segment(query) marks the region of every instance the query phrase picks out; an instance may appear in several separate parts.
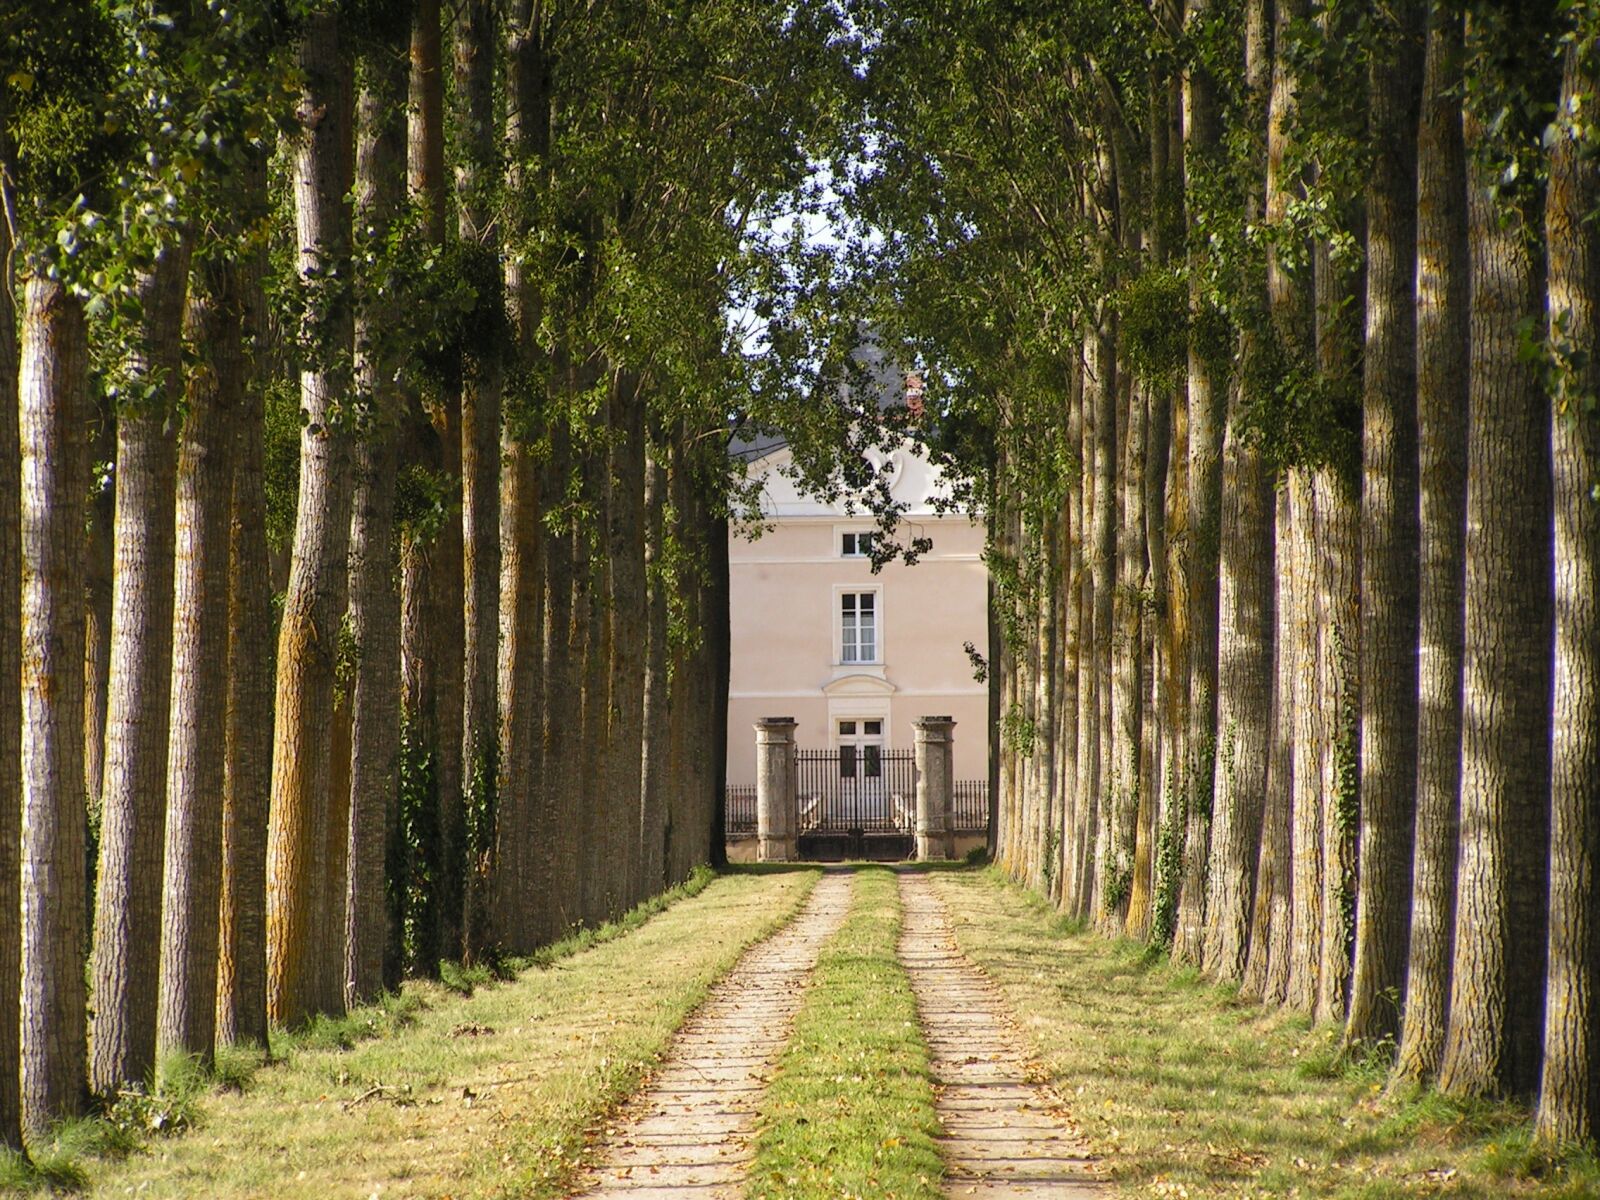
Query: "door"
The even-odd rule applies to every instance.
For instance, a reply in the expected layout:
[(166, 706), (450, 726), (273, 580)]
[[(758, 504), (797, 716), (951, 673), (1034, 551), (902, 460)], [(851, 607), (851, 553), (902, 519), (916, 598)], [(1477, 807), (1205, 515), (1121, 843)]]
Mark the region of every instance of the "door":
[(883, 782), (882, 758), (884, 739), (882, 719), (841, 720), (836, 724), (839, 752), (840, 797), (844, 811), (840, 814), (850, 828), (869, 828), (886, 824), (890, 818)]

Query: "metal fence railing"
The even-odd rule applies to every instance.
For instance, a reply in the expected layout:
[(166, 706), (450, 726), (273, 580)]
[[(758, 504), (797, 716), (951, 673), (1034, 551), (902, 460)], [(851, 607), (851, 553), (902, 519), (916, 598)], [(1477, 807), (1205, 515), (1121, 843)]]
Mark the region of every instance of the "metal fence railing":
[(727, 837), (753, 836), (757, 831), (756, 787), (752, 785), (730, 785), (726, 788), (724, 815), (724, 830)]
[[(856, 763), (857, 775), (841, 777), (838, 751), (801, 751), (796, 754), (800, 831), (806, 833), (859, 829), (876, 832), (909, 832), (915, 825), (915, 758), (910, 751), (884, 751), (875, 763), (876, 774), (867, 775), (865, 761)], [(984, 833), (988, 824), (988, 780), (954, 780), (953, 791), (953, 832), (960, 834)], [(730, 838), (753, 836), (757, 831), (755, 785), (728, 785), (724, 805), (725, 834)]]
[(908, 833), (914, 825), (916, 773), (914, 752), (885, 750), (873, 745), (829, 750), (799, 750), (796, 754), (797, 791), (799, 804), (799, 833), (839, 833), (857, 830), (875, 833)]
[(989, 814), (987, 780), (955, 780), (953, 787), (953, 832), (960, 834), (982, 833), (987, 831)]

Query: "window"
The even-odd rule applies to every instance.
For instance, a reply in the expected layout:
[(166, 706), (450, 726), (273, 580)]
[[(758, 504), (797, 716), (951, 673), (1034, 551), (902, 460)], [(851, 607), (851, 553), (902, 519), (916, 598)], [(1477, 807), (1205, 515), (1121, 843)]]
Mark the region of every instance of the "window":
[(877, 627), (876, 592), (841, 593), (841, 662), (846, 663), (872, 663), (877, 661)]
[(842, 535), (842, 557), (869, 557), (872, 551), (873, 532), (847, 532)]

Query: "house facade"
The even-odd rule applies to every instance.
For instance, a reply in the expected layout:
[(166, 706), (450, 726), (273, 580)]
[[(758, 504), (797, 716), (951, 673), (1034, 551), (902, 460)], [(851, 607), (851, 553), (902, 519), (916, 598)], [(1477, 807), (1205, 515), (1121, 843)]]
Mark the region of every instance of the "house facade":
[(873, 519), (803, 493), (784, 473), (790, 453), (781, 445), (747, 449), (748, 470), (761, 480), (765, 530), (753, 540), (734, 532), (730, 539), (731, 662), (727, 769), (730, 788), (753, 786), (756, 774), (755, 722), (765, 716), (792, 716), (798, 723), (794, 738), (799, 749), (838, 751), (841, 771), (871, 779), (887, 755), (914, 747), (913, 720), (932, 714), (955, 718), (954, 771), (957, 781), (987, 779), (987, 688), (976, 680), (965, 644), (987, 645), (984, 529), (964, 514), (935, 511), (945, 486), (938, 471), (909, 440), (876, 463), (905, 511), (895, 537), (903, 544), (924, 537), (932, 543), (914, 566), (896, 560), (872, 572)]

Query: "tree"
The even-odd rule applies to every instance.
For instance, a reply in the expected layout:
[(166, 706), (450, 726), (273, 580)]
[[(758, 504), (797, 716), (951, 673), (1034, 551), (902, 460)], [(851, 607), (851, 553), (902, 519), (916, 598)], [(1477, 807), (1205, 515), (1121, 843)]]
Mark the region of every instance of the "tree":
[(334, 679), (349, 538), (348, 415), (338, 409), (347, 381), (352, 312), (342, 285), (350, 258), (350, 230), (343, 208), (351, 143), (349, 65), (343, 60), (339, 23), (335, 15), (321, 11), (308, 18), (298, 54), (305, 77), (295, 149), (295, 205), (302, 284), (308, 292), (307, 319), (316, 354), (301, 371), (301, 403), (307, 419), (301, 436), (300, 485), (290, 577), (279, 635), (268, 859), (268, 1008), (273, 1022), (294, 1027), (317, 1011), (318, 970), (330, 948), (319, 945), (318, 929), (324, 917), (319, 858), (327, 844)]
[(82, 302), (62, 283), (32, 270), (25, 280), (20, 377), (21, 515), (22, 871), (21, 1074), (24, 1121), (33, 1132), (42, 1132), (53, 1120), (81, 1113), (86, 1093), (85, 981), (82, 960), (86, 920), (83, 743), (83, 536), (89, 473), (88, 454), (87, 335)]
[(397, 382), (404, 368), (394, 331), (408, 329), (399, 267), (389, 259), (397, 253), (398, 223), (405, 199), (407, 62), (398, 38), (381, 38), (365, 57), (358, 108), (357, 219), (368, 269), (376, 278), (366, 280), (355, 329), (357, 384), (362, 404), (355, 447), (349, 559), (349, 622), (355, 660), (352, 711), (349, 813), (345, 853), (349, 866), (343, 913), (343, 1000), (348, 1007), (373, 1000), (384, 988), (384, 960), (390, 946), (385, 867), (397, 805), (401, 722), (400, 689), (400, 601), (393, 550), (398, 439), (404, 403)]
[[(264, 387), (254, 379), (241, 397), (236, 434), (229, 541), (227, 679), (217, 1002), (217, 1040), (224, 1044), (254, 1043), (265, 1048), (268, 1036), (266, 977), (266, 858), (273, 735), (273, 657), (263, 455)], [(243, 284), (245, 342), (259, 365), (263, 335), (262, 254), (260, 247), (246, 261), (248, 275)], [(239, 192), (244, 205), (257, 210), (265, 207), (267, 169), (264, 153), (253, 154)]]
[(1417, 794), (1412, 879), (1412, 919), (1397, 1077), (1417, 1081), (1431, 1078), (1438, 1068), (1447, 1026), (1453, 933), (1461, 755), (1461, 701), (1466, 473), (1467, 368), (1469, 351), (1466, 183), (1459, 90), (1463, 33), (1460, 13), (1447, 3), (1435, 2), (1428, 12), (1422, 103), (1418, 140), (1416, 335), (1420, 550), (1418, 566), (1419, 588)]
[(1361, 575), (1361, 811), (1355, 953), (1347, 1039), (1373, 1041), (1399, 1033), (1399, 1009), (1392, 1001), (1403, 989), (1410, 917), (1412, 844), (1416, 783), (1417, 673), (1417, 524), (1415, 294), (1417, 204), (1416, 132), (1420, 106), (1422, 3), (1398, 5), (1380, 26), (1383, 43), (1369, 69), (1368, 130), (1375, 157), (1367, 193), (1367, 280), (1363, 402), (1363, 458)]
[[(502, 389), (501, 332), (504, 326), (503, 303), (492, 266), (479, 272), (488, 290), (471, 322), (475, 335), (465, 348), (460, 407), (463, 575), (464, 680), (461, 743), (464, 894), (461, 920), (462, 954), (470, 960), (486, 950), (493, 870), (495, 790), (498, 777), (497, 644), (500, 574), (499, 508)], [(496, 48), (494, 5), (488, 0), (467, 0), (458, 8), (454, 36), (454, 93), (462, 152), (456, 168), (458, 231), (466, 256), (492, 263), (498, 244), (491, 200), (497, 158), (494, 107)]]
[(121, 1087), (144, 1084), (155, 1065), (162, 909), (161, 866), (167, 804), (168, 739), (172, 668), (175, 531), (174, 486), (177, 462), (176, 416), (182, 380), (181, 335), (189, 255), (176, 245), (163, 251), (139, 282), (139, 301), (143, 312), (137, 350), (129, 366), (124, 408), (117, 421), (118, 459), (109, 697), (105, 727), (106, 761), (91, 967), (94, 997), (90, 1086), (97, 1094), (114, 1097)]
[[(1509, 193), (1498, 184), (1505, 170), (1505, 126), (1493, 127), (1477, 96), (1463, 104), (1471, 283), (1471, 358), (1468, 409), (1460, 854), (1449, 1025), (1438, 1086), (1454, 1097), (1532, 1091), (1538, 1078), (1546, 941), (1551, 601), (1550, 404), (1541, 390), (1536, 365), (1518, 352), (1525, 325), (1539, 318), (1545, 301), (1538, 258), (1539, 186), (1531, 181)], [(1538, 80), (1549, 52), (1542, 39), (1549, 23), (1477, 5), (1467, 13), (1466, 54), (1487, 79)]]
[(1557, 356), (1556, 410), (1551, 429), (1554, 502), (1555, 636), (1552, 742), (1549, 936), (1542, 1065), (1536, 1131), (1550, 1141), (1591, 1142), (1600, 1130), (1600, 926), (1600, 608), (1600, 507), (1594, 487), (1600, 476), (1600, 364), (1600, 238), (1592, 216), (1600, 207), (1600, 187), (1593, 168), (1594, 132), (1579, 125), (1576, 116), (1600, 90), (1600, 63), (1596, 51), (1600, 9), (1591, 3), (1572, 9), (1573, 23), (1563, 54), (1563, 80), (1551, 141), (1546, 233), (1549, 258), (1547, 352)]
[[(0, 317), (0, 912), (21, 913), (19, 848), (21, 837), (21, 630), (20, 464), (17, 332), (13, 300), (11, 216), (15, 209), (11, 161), (3, 104), (0, 100), (0, 218)], [(0, 924), (0, 1062), (20, 1063), (20, 1017), (21, 923), (9, 921)], [(20, 1072), (8, 1069), (0, 1073), (0, 1152), (23, 1150)]]

